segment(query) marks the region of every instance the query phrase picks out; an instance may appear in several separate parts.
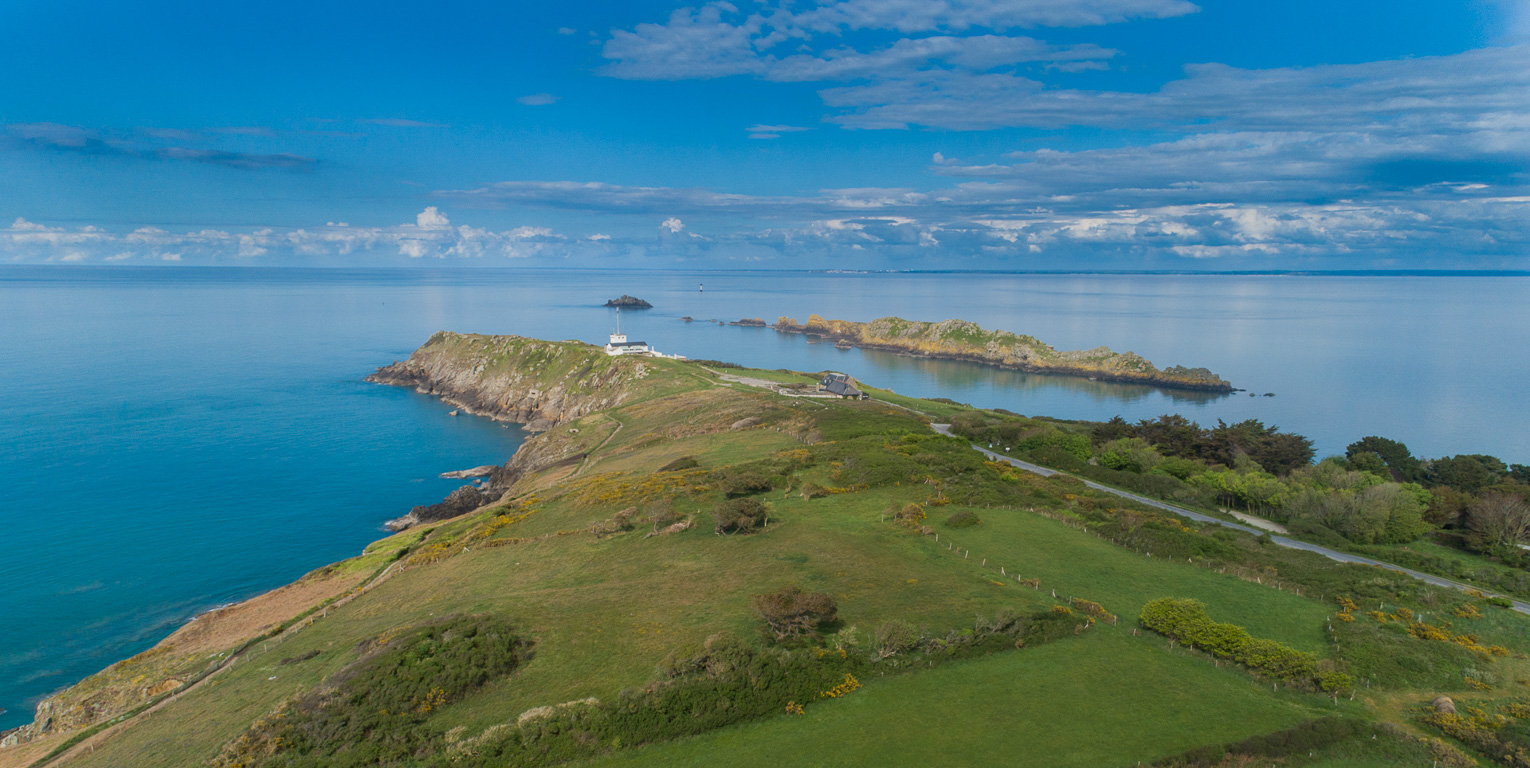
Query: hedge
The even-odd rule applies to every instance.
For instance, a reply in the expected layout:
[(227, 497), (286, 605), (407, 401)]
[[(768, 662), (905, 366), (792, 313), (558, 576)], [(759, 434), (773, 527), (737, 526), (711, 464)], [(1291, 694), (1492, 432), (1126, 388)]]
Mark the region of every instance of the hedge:
[(1190, 599), (1160, 598), (1145, 605), (1139, 621), (1147, 628), (1217, 657), (1232, 660), (1266, 676), (1327, 692), (1335, 692), (1351, 689), (1352, 678), (1345, 673), (1321, 671), (1315, 657), (1271, 640), (1254, 638), (1241, 626), (1213, 621), (1200, 601)]

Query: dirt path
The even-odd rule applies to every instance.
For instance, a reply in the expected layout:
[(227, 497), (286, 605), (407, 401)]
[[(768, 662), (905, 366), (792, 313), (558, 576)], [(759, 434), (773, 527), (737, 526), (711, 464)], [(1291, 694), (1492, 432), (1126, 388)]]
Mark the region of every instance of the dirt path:
[(616, 428), (598, 445), (587, 453), (584, 459), (576, 470), (570, 477), (579, 477), (590, 465), (591, 459), (609, 444), (623, 428), (624, 424), (608, 413), (607, 417), (616, 424)]

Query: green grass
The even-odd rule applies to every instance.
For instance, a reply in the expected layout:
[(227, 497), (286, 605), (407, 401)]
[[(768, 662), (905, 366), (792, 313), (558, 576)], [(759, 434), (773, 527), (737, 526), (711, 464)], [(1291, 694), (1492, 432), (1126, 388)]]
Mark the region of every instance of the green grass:
[[(723, 629), (763, 643), (750, 599), (789, 584), (834, 595), (842, 622), (868, 635), (885, 620), (903, 619), (942, 635), (1004, 608), (1033, 612), (1076, 597), (1101, 603), (1122, 620), (1061, 642), (874, 680), (845, 700), (813, 703), (802, 718), (781, 717), (612, 758), (645, 764), (715, 763), (880, 764), (1129, 765), (1204, 744), (1275, 731), (1333, 707), (1322, 698), (1271, 690), (1241, 670), (1130, 631), (1144, 603), (1163, 596), (1203, 600), (1214, 618), (1323, 657), (1331, 654), (1323, 629), (1335, 606), (1174, 559), (1152, 558), (1023, 508), (939, 506), (927, 510), (939, 541), (883, 519), (888, 512), (939, 493), (978, 504), (1087, 505), (1063, 498), (1082, 489), (1054, 481), (1003, 480), (953, 441), (905, 437), (929, 432), (921, 417), (884, 403), (791, 399), (756, 389), (718, 387), (691, 364), (656, 360), (653, 374), (620, 408), (590, 415), (535, 438), (553, 460), (592, 451), (589, 458), (517, 487), (516, 493), (536, 492), (535, 514), (494, 534), (522, 541), (492, 548), (478, 544), (435, 563), (411, 566), (291, 637), (263, 644), (213, 681), (116, 735), (78, 765), (182, 766), (202, 764), (253, 721), (357, 659), (362, 642), (447, 615), (485, 613), (504, 618), (537, 645), (525, 668), (435, 713), (430, 726), (476, 733), (537, 707), (593, 696), (611, 702), (622, 689), (651, 683), (660, 660)], [(712, 468), (754, 462), (760, 467), (804, 466), (771, 454), (812, 446), (817, 462), (758, 498), (771, 506), (770, 528), (756, 535), (714, 536), (709, 512), (722, 491), (698, 489)], [(673, 535), (646, 537), (649, 526), (599, 540), (586, 529), (683, 478), (674, 509), (696, 517), (696, 527)], [(348, 567), (377, 566), (405, 545), (420, 553), (441, 541), (462, 540), (492, 514), (447, 521), (380, 541)], [(1524, 630), (1522, 618), (1490, 608), (1486, 617), (1457, 624), (1493, 638)], [(964, 407), (877, 392), (889, 402), (946, 419)], [(551, 372), (577, 358), (563, 348), (537, 348), (532, 356)], [(803, 500), (804, 485), (852, 486), (864, 479), (874, 488)], [(680, 456), (696, 456), (701, 470), (685, 476), (652, 471)], [(981, 516), (982, 525), (951, 531), (937, 522), (966, 508)], [(1523, 677), (1523, 661), (1505, 660), (1502, 679)], [(1271, 555), (1259, 555), (1272, 570), (1298, 567)], [(756, 416), (764, 426), (733, 430), (731, 424)], [(931, 472), (949, 472), (940, 488), (923, 482)], [(492, 352), (496, 345), (476, 338), (459, 342)], [(1015, 577), (1040, 579), (1040, 591), (1019, 585)], [(281, 664), (315, 649), (320, 655), (299, 663)]]
[[(1243, 626), (1256, 636), (1277, 640), (1297, 648), (1321, 654), (1327, 648), (1322, 629), (1334, 609), (1316, 601), (1178, 561), (1142, 556), (1054, 520), (1020, 510), (974, 509), (984, 522), (981, 526), (941, 534), (942, 540), (973, 549), (972, 557), (983, 558), (1025, 578), (1040, 578), (1045, 589), (1098, 602), (1127, 621), (1135, 621), (1145, 603), (1158, 597), (1193, 596), (1203, 601), (1218, 620)], [(940, 508), (942, 514), (956, 511), (956, 507)]]
[(952, 664), (909, 675), (878, 680), (844, 699), (809, 704), (803, 716), (783, 716), (675, 743), (651, 746), (590, 763), (605, 768), (658, 765), (801, 766), (977, 765), (1053, 768), (1128, 765), (1169, 755), (1200, 744), (1239, 739), (1288, 727), (1313, 716), (1311, 704), (1271, 693), (1233, 670), (1216, 668), (1182, 652), (1170, 652), (1119, 630), (1097, 630), (1078, 639)]

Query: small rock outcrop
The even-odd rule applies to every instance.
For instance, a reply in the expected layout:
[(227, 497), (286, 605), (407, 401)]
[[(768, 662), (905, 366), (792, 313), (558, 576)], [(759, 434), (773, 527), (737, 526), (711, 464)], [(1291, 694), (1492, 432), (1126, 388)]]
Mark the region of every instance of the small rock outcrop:
[(445, 479), (461, 479), (487, 477), (491, 475), (498, 465), (484, 465), (468, 469), (452, 471), (442, 473), (438, 476)]
[(732, 325), (748, 327), (766, 327), (767, 323), (761, 318), (745, 318), (728, 324)]
[(1452, 699), (1448, 696), (1443, 695), (1436, 698), (1432, 703), (1432, 707), (1436, 713), (1453, 715), (1457, 713), (1456, 707)]
[(608, 307), (628, 309), (647, 309), (652, 308), (652, 304), (645, 300), (629, 295), (624, 294), (617, 298), (608, 300), (604, 306)]
[(487, 493), (476, 485), (464, 485), (451, 493), (443, 501), (436, 504), (415, 506), (409, 514), (403, 517), (388, 521), (385, 525), (389, 530), (402, 530), (416, 524), (432, 522), (456, 517), (498, 500), (498, 494)]

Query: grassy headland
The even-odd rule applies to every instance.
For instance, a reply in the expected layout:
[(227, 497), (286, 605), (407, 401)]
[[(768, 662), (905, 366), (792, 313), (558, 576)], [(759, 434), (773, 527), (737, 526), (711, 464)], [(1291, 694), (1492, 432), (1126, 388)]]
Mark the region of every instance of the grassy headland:
[[(1344, 565), (1128, 503), (1065, 477), (1043, 478), (986, 460), (962, 439), (933, 435), (921, 410), (983, 429), (1013, 417), (944, 402), (806, 400), (724, 381), (696, 362), (612, 357), (580, 343), (438, 333), (412, 359), (380, 371), (379, 378), (443, 395), (489, 416), (538, 420), (540, 432), (493, 478), (483, 507), (447, 519), (426, 521), (321, 574), (366, 581), (326, 607), (317, 594), (298, 623), (282, 634), (218, 633), (237, 660), (191, 690), (168, 690), (161, 704), (64, 755), (69, 766), (550, 765), (584, 761), (668, 765), (759, 756), (805, 764), (969, 763), (1199, 765), (1200, 746), (1260, 756), (1272, 741), (1305, 747), (1284, 765), (1346, 765), (1346, 756), (1380, 754), (1406, 765), (1488, 748), (1460, 724), (1430, 719), (1429, 703), (1444, 692), (1456, 698), (1466, 726), (1506, 719), (1493, 738), (1513, 745), (1530, 674), (1526, 619), (1475, 598), (1372, 568)], [(1164, 598), (1197, 600), (1211, 620), (1298, 662), (1300, 674), (1251, 659), (1246, 649), (1179, 642), (1138, 625), (1144, 607)], [(1334, 715), (1353, 728), (1298, 727)]]

